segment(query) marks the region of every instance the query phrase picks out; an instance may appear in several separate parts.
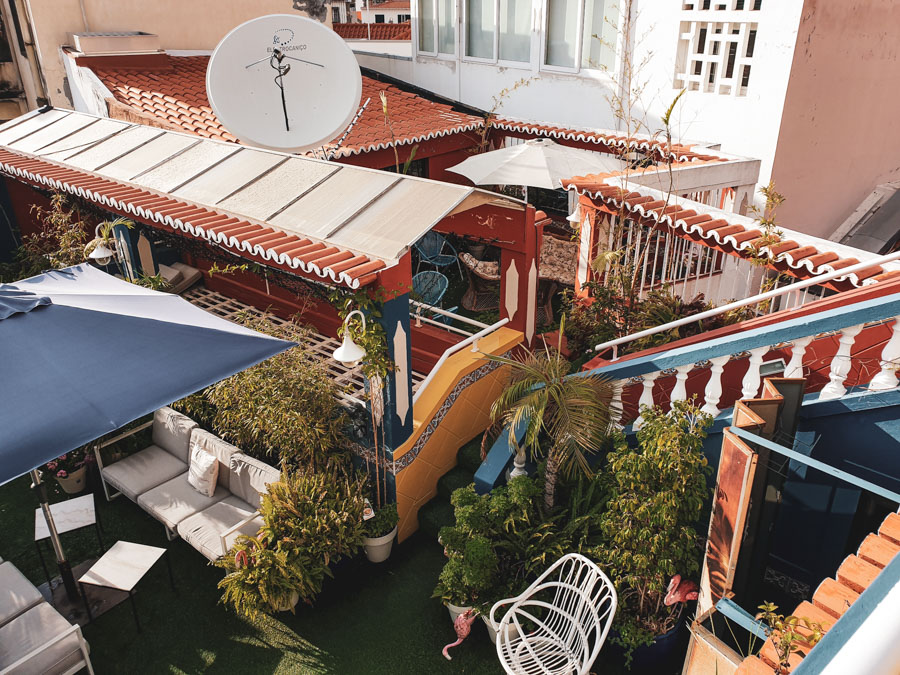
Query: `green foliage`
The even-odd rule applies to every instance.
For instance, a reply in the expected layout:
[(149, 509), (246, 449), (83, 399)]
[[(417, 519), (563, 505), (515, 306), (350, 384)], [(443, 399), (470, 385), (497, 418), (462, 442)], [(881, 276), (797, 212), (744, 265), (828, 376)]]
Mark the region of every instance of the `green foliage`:
[(827, 628), (820, 623), (812, 621), (805, 617), (799, 617), (792, 615), (786, 616), (777, 613), (778, 606), (770, 602), (766, 602), (758, 607), (761, 611), (755, 618), (766, 622), (768, 628), (767, 633), (773, 644), (779, 660), (779, 672), (788, 673), (790, 669), (789, 661), (791, 654), (799, 652), (801, 648), (810, 648), (821, 640)]
[[(383, 326), (377, 321), (382, 317), (381, 306), (385, 300), (382, 289), (378, 289), (375, 295), (370, 295), (365, 289), (353, 292), (342, 289), (336, 289), (329, 294), (329, 302), (336, 307), (342, 322), (352, 310), (360, 310), (366, 315), (366, 328), (363, 332), (362, 322), (355, 316), (350, 319), (348, 326), (354, 341), (367, 352), (360, 365), (363, 373), (370, 380), (374, 378), (382, 380), (396, 368), (388, 356), (387, 339)], [(339, 337), (343, 336), (344, 327), (342, 323), (338, 330)]]
[(695, 528), (707, 496), (706, 475), (709, 471), (702, 447), (712, 417), (696, 408), (691, 401), (676, 401), (668, 414), (657, 408), (642, 408), (643, 424), (637, 433), (638, 449), (629, 448), (623, 436), (618, 439), (616, 450), (608, 455), (607, 477), (610, 497), (600, 522), (604, 544), (594, 549), (594, 558), (600, 561), (616, 586), (620, 605), (616, 623), (618, 640), (630, 655), (633, 649), (674, 627), (680, 607), (666, 608), (662, 602), (669, 579), (676, 574), (687, 576), (698, 571), (702, 553), (701, 539)]
[(318, 356), (303, 346), (302, 333), (307, 330), (295, 325), (279, 326), (264, 318), (245, 317), (241, 323), (248, 327), (273, 336), (297, 341), (302, 344), (209, 387), (200, 394), (193, 395), (179, 401), (174, 407), (208, 426), (214, 432), (251, 455), (266, 459), (277, 457), (287, 466), (304, 466), (313, 470), (341, 468), (345, 472), (349, 470), (350, 455), (343, 432), (347, 425), (347, 414), (337, 401), (335, 384)]
[(384, 506), (376, 511), (374, 516), (364, 522), (365, 536), (371, 538), (377, 538), (386, 535), (392, 531), (394, 527), (398, 524), (399, 518), (396, 504), (392, 503)]
[(488, 355), (490, 359), (509, 366), (511, 373), (509, 383), (494, 402), (491, 412), (493, 422), (509, 429), (511, 448), (516, 446), (515, 430), (524, 426), (524, 446), (535, 457), (547, 457), (545, 478), (545, 506), (549, 512), (555, 505), (555, 491), (559, 470), (569, 476), (577, 468), (585, 474), (591, 473), (587, 456), (600, 450), (608, 431), (612, 393), (612, 384), (601, 376), (568, 377), (571, 365), (558, 351), (545, 345), (544, 351), (524, 352), (510, 358)]
[(753, 204), (750, 208), (755, 217), (763, 236), (756, 239), (750, 249), (751, 263), (760, 266), (767, 264), (769, 258), (761, 252), (763, 248), (772, 246), (782, 241), (785, 233), (777, 226), (776, 215), (777, 209), (785, 201), (786, 197), (776, 190), (774, 181), (770, 181), (767, 185), (760, 188), (759, 192), (765, 199), (765, 205), (761, 208)]
[(238, 614), (251, 618), (289, 606), (294, 594), (310, 605), (320, 591), (326, 576), (332, 576), (330, 565), (344, 557), (355, 554), (361, 546), (365, 536), (362, 518), (364, 504), (365, 482), (362, 477), (342, 475), (335, 472), (297, 471), (283, 474), (282, 481), (268, 485), (268, 493), (262, 495), (260, 511), (265, 524), (256, 536), (241, 535), (227, 554), (214, 563), (228, 573), (218, 584), (223, 591), (222, 602), (233, 607)]

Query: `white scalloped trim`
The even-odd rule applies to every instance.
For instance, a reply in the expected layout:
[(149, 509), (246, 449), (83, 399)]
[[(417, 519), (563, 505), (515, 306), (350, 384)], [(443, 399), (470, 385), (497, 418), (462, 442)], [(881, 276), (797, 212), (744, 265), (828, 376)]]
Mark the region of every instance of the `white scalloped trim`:
[(343, 284), (354, 290), (360, 287), (359, 278), (351, 278), (345, 272), (335, 273), (328, 267), (320, 268), (313, 262), (305, 262), (282, 253), (277, 254), (259, 244), (251, 245), (235, 237), (206, 231), (202, 225), (196, 226), (189, 222), (163, 215), (156, 211), (117, 200), (96, 192), (75, 186), (38, 174), (22, 170), (8, 163), (0, 162), (0, 168), (3, 172), (93, 201), (104, 205), (115, 211), (133, 214), (141, 218), (163, 224), (215, 244), (260, 256), (264, 259), (288, 266), (292, 269), (315, 275), (323, 279), (328, 279), (337, 284)]
[[(472, 130), (483, 128), (483, 122), (479, 121), (437, 131), (433, 131), (423, 135), (419, 135), (397, 140), (397, 145), (408, 145)], [(379, 142), (381, 143), (370, 144), (366, 146), (342, 147), (335, 153), (334, 157), (342, 157), (363, 154), (361, 153), (391, 149), (393, 146), (391, 142)]]

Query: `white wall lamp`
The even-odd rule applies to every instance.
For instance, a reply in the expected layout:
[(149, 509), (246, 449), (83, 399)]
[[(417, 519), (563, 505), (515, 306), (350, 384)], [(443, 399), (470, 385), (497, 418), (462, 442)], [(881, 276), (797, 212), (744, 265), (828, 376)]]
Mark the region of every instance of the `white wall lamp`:
[(367, 351), (354, 342), (352, 338), (349, 323), (350, 318), (355, 314), (359, 314), (361, 318), (363, 332), (365, 332), (366, 324), (365, 316), (361, 310), (352, 310), (345, 318), (343, 324), (343, 343), (333, 353), (334, 360), (354, 368), (365, 356)]
[(108, 227), (109, 223), (101, 223), (96, 226), (94, 240), (88, 243), (86, 248), (90, 248), (92, 243), (93, 245), (87, 257), (102, 266), (106, 266), (116, 257), (116, 253), (106, 244), (110, 241), (109, 231), (108, 230), (105, 237), (101, 232), (101, 228)]

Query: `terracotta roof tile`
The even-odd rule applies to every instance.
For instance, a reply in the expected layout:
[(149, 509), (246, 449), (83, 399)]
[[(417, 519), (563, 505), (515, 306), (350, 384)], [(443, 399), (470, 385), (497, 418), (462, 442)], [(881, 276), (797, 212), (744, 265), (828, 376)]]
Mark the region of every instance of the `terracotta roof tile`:
[[(113, 95), (116, 101), (141, 114), (153, 116), (164, 127), (203, 136), (238, 142), (219, 122), (210, 106), (206, 95), (205, 78), (209, 56), (166, 56), (168, 66), (162, 68), (154, 63), (143, 69), (132, 64), (121, 68), (87, 64)], [(364, 113), (335, 155), (336, 158), (391, 148), (391, 134), (384, 121), (379, 94), (385, 90), (398, 145), (411, 145), (433, 138), (480, 129), (483, 125), (482, 118), (454, 110), (450, 105), (433, 102), (396, 86), (363, 76), (361, 103), (367, 99), (372, 99)], [(332, 141), (325, 148), (334, 147)]]
[(336, 33), (345, 39), (398, 40), (411, 40), (411, 23), (374, 23), (370, 24), (360, 23), (339, 23), (332, 26)]

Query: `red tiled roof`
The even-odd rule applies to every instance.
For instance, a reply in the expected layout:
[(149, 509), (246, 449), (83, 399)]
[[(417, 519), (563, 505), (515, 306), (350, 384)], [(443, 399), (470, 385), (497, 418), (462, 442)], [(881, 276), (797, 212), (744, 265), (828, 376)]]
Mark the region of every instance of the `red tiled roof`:
[[(167, 56), (168, 66), (143, 68), (133, 65), (134, 60), (126, 67), (111, 67), (89, 60), (80, 61), (93, 70), (117, 101), (143, 117), (155, 119), (165, 127), (202, 136), (235, 142), (235, 138), (224, 128), (211, 109), (206, 95), (205, 78), (209, 56)], [(434, 138), (478, 129), (483, 126), (482, 118), (455, 111), (449, 105), (433, 102), (398, 87), (363, 76), (362, 101), (372, 99), (364, 113), (335, 155), (336, 158), (391, 148), (391, 134), (384, 121), (379, 93), (385, 90), (397, 140), (399, 145), (410, 145)]]
[(189, 235), (233, 251), (236, 255), (254, 255), (288, 271), (299, 272), (353, 288), (359, 288), (376, 280), (377, 271), (386, 267), (384, 262), (284, 232), (162, 194), (145, 190), (83, 171), (72, 169), (51, 161), (31, 157), (0, 148), (0, 171), (17, 177), (33, 184), (73, 194), (120, 213), (130, 215), (150, 225), (166, 225)]
[(397, 40), (411, 40), (411, 23), (339, 23), (331, 25), (335, 32), (341, 37), (345, 39)]
[(711, 154), (693, 151), (691, 145), (674, 144), (670, 145), (655, 138), (630, 137), (600, 130), (584, 129), (498, 117), (492, 121), (492, 126), (507, 131), (538, 137), (557, 138), (606, 146), (612, 153), (633, 150), (653, 153), (660, 157), (666, 157), (679, 161), (705, 160), (710, 161), (724, 161), (721, 157)]
[(410, 4), (409, 0), (385, 0), (384, 2), (370, 3), (368, 9), (371, 11), (376, 11), (382, 9), (410, 9)]
[[(781, 228), (785, 235), (780, 243), (770, 246), (763, 246), (762, 234), (757, 222), (750, 218), (726, 212), (695, 202), (675, 197), (667, 197), (659, 191), (632, 183), (626, 189), (622, 187), (621, 178), (611, 174), (577, 177), (562, 182), (563, 187), (589, 197), (594, 202), (616, 211), (623, 207), (630, 213), (659, 225), (672, 228), (676, 233), (699, 243), (718, 248), (738, 257), (751, 257), (759, 245), (758, 253), (768, 258), (770, 263), (799, 278), (806, 278), (831, 272), (859, 263), (860, 259), (854, 254), (874, 255), (829, 241)], [(899, 273), (896, 269), (889, 271), (877, 265), (835, 280), (832, 284), (845, 280), (855, 286), (895, 277)]]

